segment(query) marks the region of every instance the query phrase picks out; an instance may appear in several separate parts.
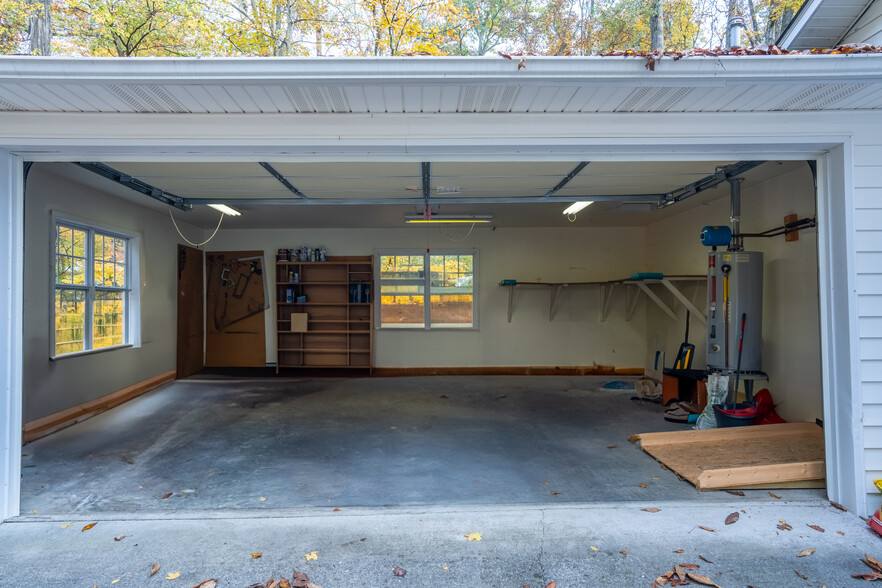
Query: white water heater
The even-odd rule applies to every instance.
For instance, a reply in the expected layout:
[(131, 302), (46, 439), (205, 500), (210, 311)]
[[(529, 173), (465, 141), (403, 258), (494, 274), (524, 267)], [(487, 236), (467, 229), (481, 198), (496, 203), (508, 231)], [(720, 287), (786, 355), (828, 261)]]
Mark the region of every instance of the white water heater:
[(743, 346), (740, 366), (742, 372), (758, 372), (762, 370), (761, 351), (762, 333), (763, 267), (763, 253), (737, 250), (709, 251), (708, 260), (707, 310), (707, 369), (734, 372), (738, 365), (739, 343), (743, 327)]

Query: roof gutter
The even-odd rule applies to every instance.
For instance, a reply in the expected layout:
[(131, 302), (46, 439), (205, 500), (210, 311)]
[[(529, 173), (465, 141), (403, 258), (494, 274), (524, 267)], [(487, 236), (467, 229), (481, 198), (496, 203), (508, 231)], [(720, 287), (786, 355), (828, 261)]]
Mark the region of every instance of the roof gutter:
[(654, 86), (674, 84), (690, 86), (720, 86), (748, 79), (752, 82), (785, 83), (801, 80), (825, 81), (882, 79), (882, 54), (859, 54), (855, 55), (825, 55), (685, 57), (678, 60), (664, 58), (653, 71), (646, 70), (644, 57), (526, 57), (525, 68), (517, 70), (517, 62), (499, 57), (275, 58), (70, 58), (15, 56), (0, 57), (0, 83), (86, 83), (139, 84), (146, 83), (175, 85), (223, 83), (256, 84), (320, 84), (363, 85), (403, 82), (432, 85), (473, 83), (520, 84), (568, 84), (639, 85)]

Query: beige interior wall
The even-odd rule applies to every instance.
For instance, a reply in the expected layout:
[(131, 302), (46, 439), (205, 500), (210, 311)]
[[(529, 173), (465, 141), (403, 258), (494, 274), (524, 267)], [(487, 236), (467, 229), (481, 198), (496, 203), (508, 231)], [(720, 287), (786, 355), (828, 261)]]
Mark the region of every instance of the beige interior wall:
[[(797, 242), (785, 242), (784, 237), (745, 239), (745, 249), (764, 252), (763, 367), (771, 379), (766, 383), (756, 382), (755, 391), (768, 386), (783, 418), (793, 421), (811, 421), (822, 416), (822, 394), (820, 376), (820, 340), (818, 284), (817, 234), (816, 229), (801, 230)], [(675, 273), (706, 274), (708, 248), (700, 245), (699, 234), (704, 225), (729, 225), (729, 196), (647, 227), (646, 239), (649, 270)], [(774, 178), (742, 192), (742, 232), (755, 233), (783, 224), (785, 214), (796, 214), (801, 218), (815, 216), (816, 204), (811, 172), (807, 164), (794, 171)], [(685, 310), (678, 304), (676, 323), (654, 308), (647, 315), (647, 362), (654, 353), (655, 345), (667, 352), (667, 367), (671, 366), (684, 334)], [(693, 319), (690, 340), (697, 346), (694, 367), (704, 368), (706, 355), (703, 325)], [(692, 294), (697, 307), (704, 309), (706, 292), (703, 286)]]
[[(607, 322), (600, 322), (600, 288), (572, 286), (564, 289), (553, 321), (548, 321), (549, 289), (517, 289), (512, 323), (507, 322), (508, 288), (498, 286), (501, 279), (556, 282), (618, 279), (644, 269), (643, 228), (586, 229), (566, 227), (514, 229), (477, 227), (465, 241), (456, 244), (450, 240), (461, 240), (468, 229), (435, 227), (383, 229), (263, 230), (222, 230), (207, 247), (211, 250), (264, 249), (268, 265), (272, 263), (277, 249), (304, 246), (326, 246), (329, 255), (370, 255), (377, 249), (411, 248), (418, 251), (473, 247), (478, 253), (479, 328), (475, 330), (443, 330), (431, 331), (379, 330), (375, 332), (375, 367), (560, 366), (589, 366), (594, 363), (624, 367), (642, 367), (643, 361), (645, 314), (642, 304), (630, 321), (624, 321), (625, 301), (622, 294), (614, 299)], [(275, 362), (274, 318), (271, 310), (267, 315), (267, 362)]]
[[(54, 175), (53, 169), (72, 164), (45, 164), (35, 163), (29, 173), (25, 198), (25, 254), (23, 364), (24, 422), (31, 421), (119, 390), (175, 368), (176, 334), (175, 258), (178, 238), (167, 216)], [(140, 265), (141, 291), (141, 347), (120, 349), (50, 361), (50, 322), (51, 296), (50, 271), (52, 237), (50, 215), (53, 210), (141, 235)], [(182, 230), (198, 232), (196, 228), (184, 224)]]

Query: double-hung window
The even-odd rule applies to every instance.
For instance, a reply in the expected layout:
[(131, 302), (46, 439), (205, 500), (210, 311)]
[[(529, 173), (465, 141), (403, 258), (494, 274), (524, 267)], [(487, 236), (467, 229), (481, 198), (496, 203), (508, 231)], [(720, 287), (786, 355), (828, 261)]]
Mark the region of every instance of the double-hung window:
[(477, 253), (473, 250), (443, 250), (430, 252), (410, 251), (382, 251), (378, 253), (377, 280), (379, 286), (378, 323), (381, 328), (473, 328), (477, 326), (477, 298), (476, 294), (477, 272)]
[(53, 269), (54, 287), (52, 356), (58, 356), (123, 345), (131, 343), (130, 314), (130, 298), (132, 279), (132, 237), (57, 218), (54, 222), (54, 257)]

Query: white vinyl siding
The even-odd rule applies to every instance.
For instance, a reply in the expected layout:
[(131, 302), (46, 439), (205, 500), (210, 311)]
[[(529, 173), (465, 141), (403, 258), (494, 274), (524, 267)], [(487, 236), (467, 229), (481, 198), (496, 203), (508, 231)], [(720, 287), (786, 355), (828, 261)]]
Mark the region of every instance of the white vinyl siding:
[(843, 40), (844, 44), (853, 43), (865, 43), (873, 45), (882, 45), (882, 2), (874, 1), (858, 21), (846, 35)]
[[(855, 136), (853, 178), (854, 226), (855, 258), (859, 347), (863, 436), (864, 478), (868, 512), (872, 512), (882, 501), (882, 497), (873, 484), (873, 480), (882, 478), (882, 123), (862, 125), (860, 134)], [(882, 4), (876, 10), (882, 14)]]

